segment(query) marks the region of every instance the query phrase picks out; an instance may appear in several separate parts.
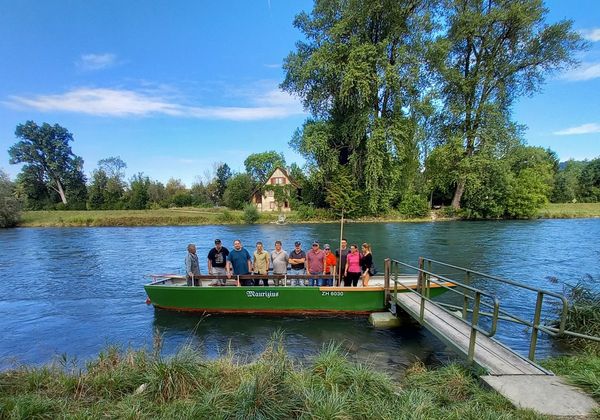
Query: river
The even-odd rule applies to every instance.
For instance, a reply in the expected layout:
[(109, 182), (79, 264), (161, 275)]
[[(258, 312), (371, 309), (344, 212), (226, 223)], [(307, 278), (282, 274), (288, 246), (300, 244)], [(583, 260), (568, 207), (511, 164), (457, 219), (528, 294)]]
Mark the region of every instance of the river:
[[(202, 271), (206, 272), (206, 256), (215, 238), (220, 238), (227, 247), (238, 237), (251, 250), (258, 239), (270, 250), (275, 240), (283, 240), (285, 250), (291, 250), (294, 240), (300, 240), (306, 250), (314, 239), (334, 246), (339, 240), (339, 224), (287, 225), (101, 228), (25, 228), (0, 230), (0, 370), (22, 363), (43, 364), (64, 356), (79, 363), (91, 358), (108, 345), (134, 348), (151, 347), (156, 333), (162, 337), (163, 352), (169, 355), (185, 344), (200, 348), (209, 357), (216, 357), (229, 349), (250, 356), (260, 353), (274, 332), (283, 330), (289, 354), (300, 360), (308, 359), (331, 340), (337, 341), (353, 360), (367, 361), (396, 372), (419, 358), (426, 363), (439, 363), (456, 356), (426, 330), (409, 325), (395, 330), (379, 330), (371, 327), (366, 318), (341, 317), (311, 318), (239, 316), (201, 316), (156, 310), (146, 304), (143, 284), (149, 281), (146, 275), (152, 273), (182, 272), (186, 244), (197, 243)], [(383, 258), (390, 257), (415, 264), (420, 255), (561, 292), (564, 283), (574, 283), (589, 276), (600, 281), (600, 219), (567, 220), (346, 224), (344, 234), (350, 243), (371, 242), (379, 270), (383, 270)], [(513, 290), (500, 284), (476, 279), (472, 284), (491, 290), (498, 295), (505, 307), (524, 315), (530, 315), (536, 295)], [(523, 354), (527, 354), (529, 334), (523, 326), (502, 323), (496, 338)], [(541, 336), (536, 356), (543, 357), (562, 351), (551, 339)], [(548, 318), (553, 309), (549, 306), (545, 313)]]

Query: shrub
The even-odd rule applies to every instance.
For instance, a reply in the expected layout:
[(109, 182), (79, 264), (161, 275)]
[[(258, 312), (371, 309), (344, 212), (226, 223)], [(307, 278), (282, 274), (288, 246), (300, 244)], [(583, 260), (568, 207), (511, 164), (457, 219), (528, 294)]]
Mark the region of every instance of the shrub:
[(256, 223), (259, 219), (260, 215), (257, 209), (254, 205), (250, 204), (246, 204), (243, 209), (244, 213), (244, 221), (248, 224), (252, 224)]
[[(593, 278), (589, 275), (584, 279), (579, 281), (575, 284), (565, 284), (563, 287), (563, 292), (569, 303), (569, 308), (565, 326), (566, 330), (578, 333), (597, 337), (600, 336), (600, 291), (594, 289), (590, 285), (595, 284)], [(561, 338), (575, 347), (591, 351), (600, 355), (600, 343), (584, 339), (568, 336)]]
[(17, 198), (13, 196), (13, 184), (10, 180), (7, 174), (0, 170), (0, 228), (11, 227), (16, 225), (20, 219), (21, 203)]
[(415, 218), (424, 217), (428, 215), (430, 211), (428, 202), (426, 198), (415, 194), (407, 194), (403, 199), (398, 209), (398, 210), (404, 217), (411, 218)]

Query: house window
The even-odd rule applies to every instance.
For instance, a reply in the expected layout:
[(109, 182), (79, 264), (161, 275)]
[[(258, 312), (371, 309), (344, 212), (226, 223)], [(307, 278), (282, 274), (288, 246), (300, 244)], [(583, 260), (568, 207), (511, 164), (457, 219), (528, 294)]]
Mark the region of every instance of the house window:
[(285, 185), (286, 183), (286, 178), (284, 177), (272, 177), (270, 181), (272, 185)]
[(270, 209), (274, 209), (276, 208), (276, 204), (275, 202), (271, 202), (270, 205)]

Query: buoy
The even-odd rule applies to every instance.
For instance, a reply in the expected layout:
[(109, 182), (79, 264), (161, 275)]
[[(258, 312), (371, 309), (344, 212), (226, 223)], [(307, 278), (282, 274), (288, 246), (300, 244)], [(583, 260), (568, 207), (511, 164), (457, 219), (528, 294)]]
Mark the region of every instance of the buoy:
[(145, 302), (147, 305), (151, 304), (151, 301), (149, 297), (148, 296)]

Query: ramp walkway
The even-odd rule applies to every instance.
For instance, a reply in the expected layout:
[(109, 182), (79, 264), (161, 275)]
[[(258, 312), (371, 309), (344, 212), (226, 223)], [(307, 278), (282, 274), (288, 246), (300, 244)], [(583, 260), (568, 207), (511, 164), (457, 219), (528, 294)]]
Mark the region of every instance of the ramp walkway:
[[(575, 418), (589, 416), (599, 406), (592, 398), (579, 389), (569, 385), (549, 371), (535, 363), (535, 352), (539, 331), (552, 335), (571, 335), (600, 341), (598, 337), (585, 336), (565, 330), (565, 326), (568, 304), (564, 296), (509, 280), (466, 269), (430, 259), (419, 258), (419, 268), (389, 258), (385, 262), (385, 282), (386, 298), (390, 305), (390, 311), (395, 314), (400, 309), (412, 317), (455, 351), (466, 356), (468, 362), (484, 369), (487, 373), (480, 378), (484, 384), (496, 390), (518, 407), (532, 409), (542, 414)], [(503, 309), (498, 298), (492, 294), (472, 286), (433, 272), (431, 267), (435, 265), (464, 272), (468, 282), (473, 276), (494, 280), (537, 293), (536, 307), (532, 320), (526, 320)], [(521, 324), (530, 327), (532, 332), (528, 359), (493, 338), (500, 320)], [(557, 300), (561, 309), (558, 327), (548, 327), (540, 321), (544, 297)], [(444, 287), (462, 297), (462, 306), (436, 302), (429, 298), (432, 284), (436, 287)], [(414, 291), (403, 286), (401, 269), (416, 271), (418, 276), (417, 287)], [(489, 318), (487, 329), (480, 324), (480, 317)]]

